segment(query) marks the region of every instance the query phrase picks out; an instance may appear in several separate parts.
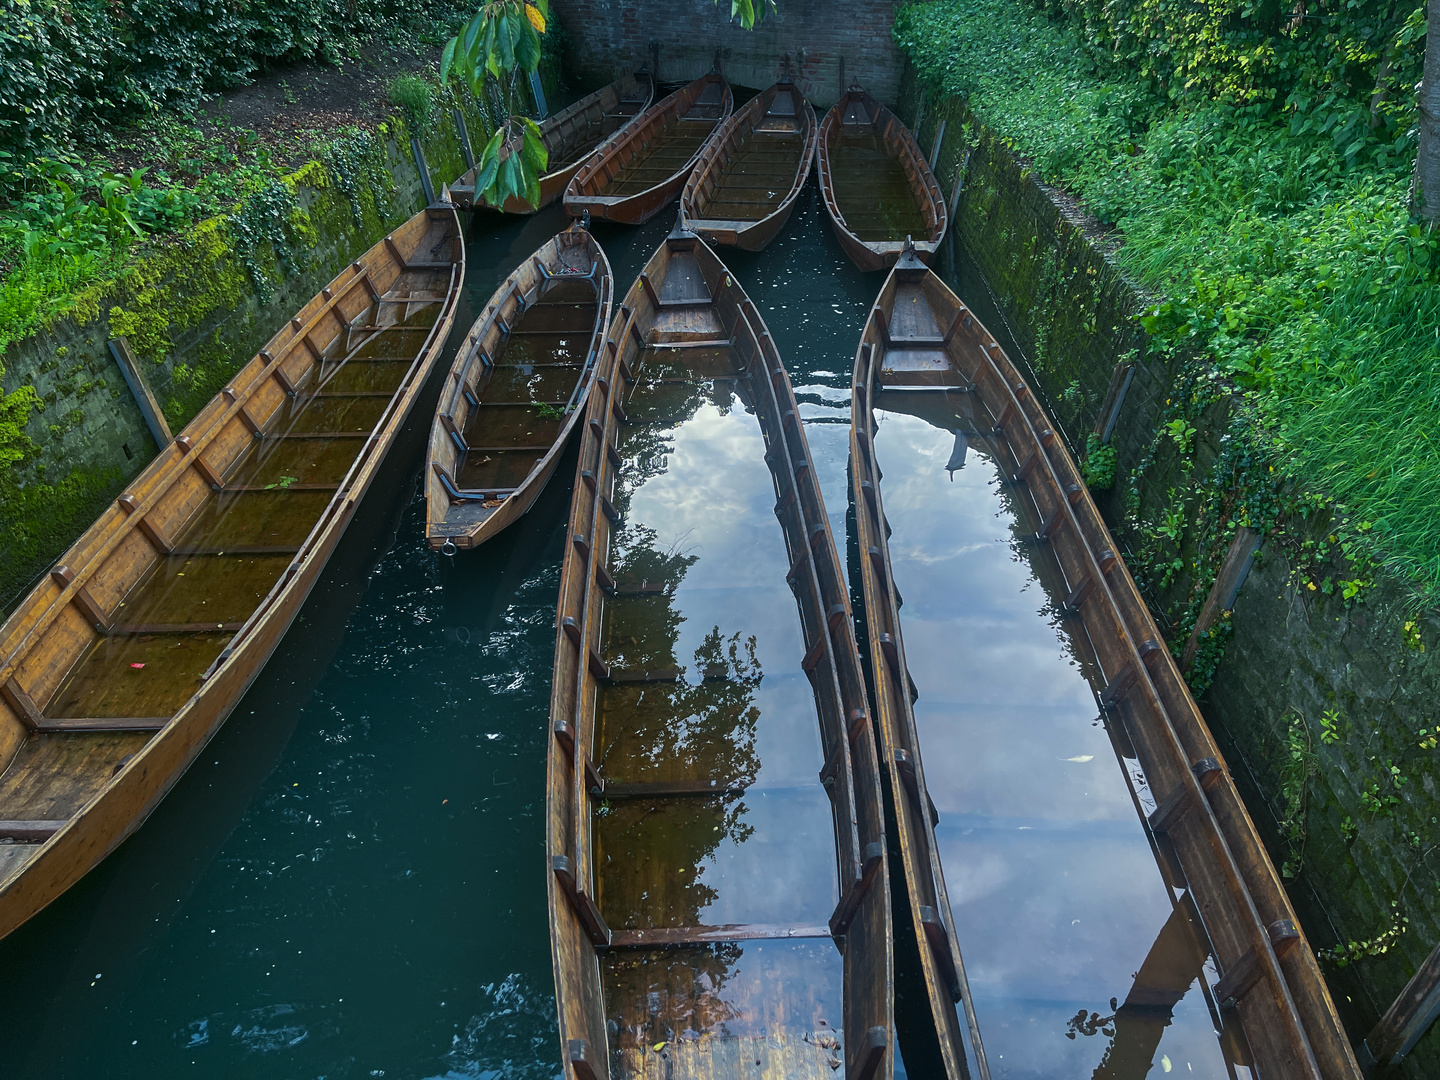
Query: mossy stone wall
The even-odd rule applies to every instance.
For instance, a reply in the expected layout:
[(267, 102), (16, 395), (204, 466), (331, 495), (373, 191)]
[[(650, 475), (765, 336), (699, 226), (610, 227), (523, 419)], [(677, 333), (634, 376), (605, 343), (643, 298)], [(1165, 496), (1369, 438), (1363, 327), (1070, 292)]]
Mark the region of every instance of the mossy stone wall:
[[(281, 181), (292, 205), (279, 239), (289, 247), (290, 272), (284, 272), (273, 241), (261, 241), (252, 253), (238, 251), (230, 218), (205, 220), (180, 236), (158, 241), (111, 282), (80, 294), (74, 309), (38, 334), (6, 348), (2, 384), (6, 392), (33, 385), (41, 401), (25, 428), (38, 450), (0, 481), (0, 600), (7, 611), (156, 453), (157, 447), (107, 345), (112, 336), (128, 336), (173, 432), (177, 432), (265, 343), (293, 313), (340, 270), (425, 204), (405, 121), (391, 117), (378, 128), (371, 147), (375, 175), (381, 179), (379, 197), (363, 182), (349, 195), (326, 164), (315, 160)], [(455, 122), (448, 106), (421, 139), (436, 191), (466, 170)], [(473, 106), (465, 112), (473, 147), (488, 129)]]
[[(1268, 494), (1234, 482), (1237, 430), (1247, 422), (1244, 400), (1212, 381), (1194, 357), (1168, 356), (1151, 347), (1136, 320), (1147, 300), (1106, 256), (1116, 241), (1091, 228), (1066, 195), (1045, 188), (959, 99), (935, 99), (908, 73), (902, 84), (901, 117), (918, 125), (922, 148), (929, 152), (941, 120), (948, 128), (935, 173), (947, 195), (963, 165), (964, 182), (953, 229), (981, 274), (1008, 331), (1076, 459), (1082, 458), (1117, 361), (1134, 359), (1137, 371), (1112, 438), (1118, 461), (1114, 488), (1094, 494), (1173, 649), (1212, 579), (1196, 568), (1226, 540), (1249, 500), (1273, 497), (1284, 507), (1217, 640), (1198, 700), (1277, 865), (1296, 867), (1285, 883), (1315, 949), (1350, 952), (1321, 962), (1353, 1042), (1362, 1039), (1440, 938), (1440, 793), (1436, 787), (1440, 761), (1440, 617), (1418, 609), (1406, 584), (1373, 567), (1359, 595), (1347, 601), (1332, 582), (1346, 567), (1336, 556), (1335, 511), (1306, 498), (1305, 477), (1275, 483)], [(1411, 1080), (1440, 1075), (1440, 1028), (1432, 1028), (1396, 1073)], [(1153, 523), (1177, 507), (1185, 510), (1178, 543), (1157, 545)], [(1193, 508), (1205, 502), (1225, 508), (1219, 531), (1202, 526)], [(1187, 440), (1172, 437), (1164, 426), (1178, 417), (1196, 430)], [(1268, 476), (1268, 464), (1249, 462), (1245, 469)]]

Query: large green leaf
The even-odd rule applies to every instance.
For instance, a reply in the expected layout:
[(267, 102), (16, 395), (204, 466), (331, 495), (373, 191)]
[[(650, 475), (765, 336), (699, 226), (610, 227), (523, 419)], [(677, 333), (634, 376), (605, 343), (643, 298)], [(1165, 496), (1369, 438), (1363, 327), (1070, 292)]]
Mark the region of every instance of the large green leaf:
[(494, 183), (500, 166), (499, 154), (504, 135), (504, 127), (496, 131), (482, 151), (478, 163), (478, 170), (475, 186), (477, 198), (488, 191)]
[(439, 78), (442, 85), (446, 84), (453, 64), (458, 43), (458, 37), (452, 37), (446, 44), (442, 53)]
[(526, 17), (519, 20), (520, 31), (516, 45), (516, 60), (520, 67), (528, 73), (538, 70), (541, 54), (540, 36)]
[(525, 130), (523, 139), (522, 160), (527, 172), (534, 176), (542, 175), (548, 166), (549, 155), (542, 139), (539, 127), (533, 120), (525, 117)]
[(516, 66), (515, 44), (519, 35), (519, 28), (516, 24), (519, 17), (514, 12), (506, 11), (496, 20), (497, 26), (494, 53), (503, 71), (509, 71)]

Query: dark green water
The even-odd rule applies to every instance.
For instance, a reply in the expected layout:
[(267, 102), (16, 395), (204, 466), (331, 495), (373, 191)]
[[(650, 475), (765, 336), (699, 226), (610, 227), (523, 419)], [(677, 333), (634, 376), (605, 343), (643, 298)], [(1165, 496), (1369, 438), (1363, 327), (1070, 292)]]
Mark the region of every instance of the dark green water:
[[(544, 757), (556, 589), (573, 463), (565, 463), (535, 509), (499, 541), (451, 559), (425, 551), (418, 477), (434, 384), (293, 631), (215, 741), (143, 829), (88, 878), (0, 946), (0, 1014), (7, 1018), (3, 1077), (529, 1078), (559, 1075), (543, 859)], [(1092, 1035), (1066, 1024), (1081, 1007), (1109, 1013), (1164, 922), (1170, 907), (1085, 681), (1024, 552), (1012, 544), (1013, 512), (997, 497), (983, 456), (943, 489), (933, 468), (950, 454), (949, 433), (904, 416), (881, 429), (895, 552), (917, 552), (912, 569), (896, 574), (911, 604), (902, 615), (923, 703), (970, 697), (989, 705), (963, 717), (968, 744), (944, 711), (920, 712), (933, 796), (940, 807), (947, 878), (996, 1077), (1085, 1076), (1117, 1057), (1101, 1024)], [(797, 389), (837, 540), (844, 538), (849, 377), (856, 337), (882, 277), (857, 274), (834, 241), (811, 183), (784, 235), (762, 255), (727, 254), (727, 262), (768, 320)], [(524, 221), (477, 218), (452, 348), (497, 284), (564, 222), (555, 208)], [(1153, 1060), (1104, 1073), (1117, 1079), (1147, 1074), (1224, 1076), (1204, 1005), (1193, 991), (1164, 1028)], [(669, 213), (639, 229), (598, 227), (621, 295), (673, 222)], [(1023, 670), (1042, 673), (1044, 725), (1034, 723), (1034, 700), (1003, 703), (1003, 691)], [(931, 623), (954, 644), (927, 664), (920, 645)], [(967, 564), (944, 559), (962, 547), (983, 555)], [(1082, 766), (1086, 784), (1056, 788)]]

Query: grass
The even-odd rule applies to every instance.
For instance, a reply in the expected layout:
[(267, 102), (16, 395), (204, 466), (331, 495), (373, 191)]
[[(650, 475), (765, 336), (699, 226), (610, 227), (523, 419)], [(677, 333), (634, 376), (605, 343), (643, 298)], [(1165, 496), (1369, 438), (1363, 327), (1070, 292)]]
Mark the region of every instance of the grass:
[(1247, 396), (1260, 418), (1280, 470), (1326, 492), (1366, 528), (1385, 564), (1407, 576), (1433, 600), (1440, 580), (1440, 346), (1440, 241), (1408, 219), (1408, 183), (1415, 150), (1407, 134), (1369, 133), (1363, 102), (1293, 96), (1284, 104), (1241, 107), (1214, 101), (1172, 102), (1119, 75), (1103, 76), (1071, 32), (1016, 0), (941, 0), (900, 10), (894, 34), (929, 86), (968, 97), (973, 111), (1046, 179), (1080, 195), (1101, 219), (1118, 225), (1126, 238), (1116, 260), (1138, 284), (1166, 298), (1143, 321), (1163, 347), (1197, 349)]

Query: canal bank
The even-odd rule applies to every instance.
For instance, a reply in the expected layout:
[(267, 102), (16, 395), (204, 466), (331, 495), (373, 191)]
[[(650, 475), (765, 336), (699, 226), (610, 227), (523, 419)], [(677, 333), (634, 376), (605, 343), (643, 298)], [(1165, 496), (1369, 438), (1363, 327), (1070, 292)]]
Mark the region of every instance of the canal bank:
[[(1363, 527), (1325, 497), (1320, 476), (1278, 476), (1254, 436), (1258, 424), (1241, 388), (1215, 376), (1199, 356), (1156, 346), (1138, 318), (1162, 298), (1146, 295), (1118, 270), (1111, 255), (1124, 238), (1102, 225), (1070, 194), (1041, 184), (1028, 164), (979, 120), (964, 100), (939, 94), (910, 71), (902, 85), (902, 114), (928, 150), (945, 124), (936, 174), (946, 192), (964, 172), (946, 275), (1023, 363), (1077, 460), (1090, 458), (1093, 493), (1177, 658), (1191, 657), (1186, 674), (1302, 918), (1353, 1041), (1362, 1040), (1440, 938), (1440, 897), (1430, 859), (1439, 839), (1434, 702), (1440, 681), (1434, 650), (1440, 622), (1416, 595), (1413, 583), (1368, 559), (1350, 559), (1344, 535)], [(1427, 1077), (1440, 1062), (1440, 1036), (1430, 1032), (1399, 1071), (1402, 1076)]]

